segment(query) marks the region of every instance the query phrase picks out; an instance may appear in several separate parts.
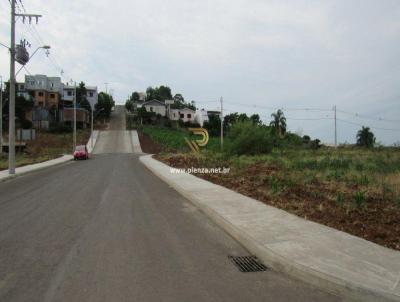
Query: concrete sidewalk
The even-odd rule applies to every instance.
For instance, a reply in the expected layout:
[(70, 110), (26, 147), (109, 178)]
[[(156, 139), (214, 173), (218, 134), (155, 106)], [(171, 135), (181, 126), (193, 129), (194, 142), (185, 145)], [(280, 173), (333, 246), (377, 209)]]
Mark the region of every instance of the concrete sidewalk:
[[(93, 130), (93, 132), (88, 141), (86, 145), (87, 149), (90, 154), (92, 153), (96, 145), (97, 140), (99, 135), (99, 131), (97, 130)], [(93, 137), (93, 148), (92, 145), (92, 135)]]
[(10, 175), (7, 170), (0, 171), (0, 182), (32, 172), (47, 168), (53, 166), (61, 164), (72, 160), (74, 156), (70, 155), (64, 155), (60, 157), (52, 160), (51, 160), (35, 164), (25, 166), (16, 168), (15, 170), (15, 174), (14, 175)]
[[(64, 155), (60, 157), (52, 160), (51, 160), (35, 164), (28, 165), (21, 167), (16, 168), (14, 175), (10, 175), (7, 170), (0, 171), (0, 182), (4, 181), (32, 172), (47, 168), (53, 166), (61, 164), (69, 161), (73, 159), (73, 155)], [(86, 146), (89, 153), (92, 153), (94, 148), (96, 145), (97, 139), (99, 135), (99, 131), (94, 129), (93, 134), (93, 148), (91, 148), (91, 136)]]
[(131, 133), (131, 138), (133, 150), (133, 153), (137, 154), (141, 154), (143, 153), (141, 147), (140, 142), (137, 131), (136, 130), (132, 130)]
[(353, 300), (368, 301), (400, 301), (400, 252), (385, 248), (365, 240), (331, 228), (303, 219), (230, 190), (188, 174), (175, 174), (171, 173), (170, 167), (154, 159), (149, 155), (140, 157), (140, 161), (154, 173), (191, 201), (233, 237), (241, 243), (251, 252), (263, 260), (267, 266), (315, 285), (330, 292)]

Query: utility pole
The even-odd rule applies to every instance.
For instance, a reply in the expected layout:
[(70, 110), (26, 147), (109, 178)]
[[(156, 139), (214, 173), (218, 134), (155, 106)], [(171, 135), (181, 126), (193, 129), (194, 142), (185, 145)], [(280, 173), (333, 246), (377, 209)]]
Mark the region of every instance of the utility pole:
[(106, 82), (105, 84), (104, 82), (106, 90), (106, 94), (108, 94), (108, 83)]
[(3, 80), (1, 76), (0, 77), (0, 82), (1, 80), (0, 89), (0, 154), (2, 154), (3, 150), (3, 118), (2, 120), (3, 112)]
[(16, 0), (11, 0), (11, 29), (10, 62), (10, 85), (9, 108), (9, 144), (8, 148), (9, 158), (9, 174), (15, 174), (15, 164), (16, 166), (15, 159), (15, 10)]
[(335, 149), (337, 146), (337, 116), (336, 118), (337, 114), (336, 105), (334, 107), (334, 118), (335, 134)]
[(16, 167), (15, 158), (15, 84), (16, 80), (15, 71), (16, 49), (15, 42), (15, 29), (16, 23), (15, 16), (22, 17), (24, 23), (26, 18), (28, 18), (30, 23), (31, 23), (32, 18), (36, 18), (36, 24), (41, 15), (31, 14), (22, 14), (20, 13), (16, 14), (15, 9), (16, 4), (16, 0), (11, 0), (11, 20), (10, 59), (10, 85), (9, 108), (9, 144), (8, 148), (9, 158), (9, 174), (15, 174), (15, 165)]
[(223, 113), (223, 97), (221, 97), (220, 100), (221, 111), (220, 115), (221, 125), (221, 131), (220, 129), (221, 137), (221, 151), (223, 151), (223, 120), (224, 122)]
[(76, 145), (76, 133), (77, 129), (76, 124), (76, 100), (77, 102), (76, 93), (76, 82), (74, 82), (74, 117), (73, 134), (73, 151), (75, 151)]
[(93, 131), (94, 125), (93, 127), (94, 120), (92, 119), (94, 119), (93, 115), (94, 115), (93, 111), (95, 110), (91, 107), (91, 148), (93, 151), (93, 135), (94, 135)]

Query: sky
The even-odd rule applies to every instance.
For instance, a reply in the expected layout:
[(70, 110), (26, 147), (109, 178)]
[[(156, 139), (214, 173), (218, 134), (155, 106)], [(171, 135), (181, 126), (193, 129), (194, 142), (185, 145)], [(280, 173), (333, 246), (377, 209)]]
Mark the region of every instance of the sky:
[[(99, 90), (112, 92), (116, 101), (122, 104), (133, 91), (144, 91), (150, 86), (168, 85), (174, 93), (181, 93), (187, 101), (194, 100), (199, 108), (218, 109), (221, 96), (225, 113), (237, 112), (258, 113), (263, 121), (268, 123), (272, 112), (282, 107), (287, 118), (288, 130), (302, 135), (307, 134), (326, 143), (334, 143), (333, 106), (337, 106), (337, 130), (339, 143), (354, 143), (361, 125), (370, 127), (380, 143), (388, 145), (400, 142), (400, 0), (295, 0), (291, 1), (247, 0), (129, 0), (107, 1), (71, 0), (65, 1), (21, 0), (26, 11), (43, 15), (38, 24), (31, 26), (22, 23), (22, 19), (17, 21), (17, 40), (26, 39), (32, 44), (31, 53), (39, 46), (46, 44), (51, 46), (49, 58), (40, 50), (26, 66), (29, 73), (59, 76), (63, 69), (63, 81), (83, 81), (88, 85), (98, 86)], [(0, 43), (10, 44), (10, 5), (8, 0), (0, 0)], [(0, 46), (0, 75), (5, 79), (9, 78), (8, 50)], [(26, 70), (22, 70), (17, 79), (23, 81)]]

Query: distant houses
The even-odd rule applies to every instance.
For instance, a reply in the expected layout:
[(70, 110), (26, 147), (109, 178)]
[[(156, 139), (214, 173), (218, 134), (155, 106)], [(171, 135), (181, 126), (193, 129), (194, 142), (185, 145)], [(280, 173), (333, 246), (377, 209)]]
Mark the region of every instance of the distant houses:
[(172, 100), (168, 101), (152, 100), (145, 101), (146, 95), (143, 91), (138, 95), (140, 95), (140, 100), (135, 102), (133, 106), (133, 112), (140, 108), (144, 108), (148, 112), (152, 112), (160, 116), (165, 117), (172, 121), (181, 121), (185, 123), (197, 124), (203, 126), (205, 122), (209, 122), (209, 115), (220, 115), (220, 111), (208, 111), (204, 109), (198, 110), (194, 110), (188, 107), (178, 108), (173, 108), (175, 102)]
[[(48, 129), (52, 122), (62, 123), (66, 125), (72, 125), (73, 121), (73, 102), (75, 95), (75, 87), (67, 84), (63, 84), (60, 77), (49, 77), (45, 75), (25, 75), (25, 83), (17, 83), (17, 95), (33, 101), (34, 105), (31, 111), (25, 113), (25, 118), (33, 124), (33, 127), (40, 129)], [(86, 128), (90, 122), (90, 114), (86, 109), (80, 108), (78, 103), (76, 113), (78, 127)], [(86, 86), (86, 98), (93, 109), (97, 102), (98, 96), (97, 87), (93, 86)]]

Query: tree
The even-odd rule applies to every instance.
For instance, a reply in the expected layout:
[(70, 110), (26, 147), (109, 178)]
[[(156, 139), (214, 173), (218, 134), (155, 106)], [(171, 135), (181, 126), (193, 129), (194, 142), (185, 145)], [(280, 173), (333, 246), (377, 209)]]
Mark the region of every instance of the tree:
[(254, 122), (253, 123), (253, 124), (258, 125), (262, 125), (262, 122), (259, 115), (258, 114), (254, 114), (249, 117), (250, 121)]
[(135, 103), (139, 101), (140, 100), (140, 96), (138, 92), (134, 91), (136, 92), (133, 92), (130, 98), (130, 101), (135, 102)]
[(181, 103), (182, 105), (185, 101), (184, 97), (180, 94), (175, 94), (175, 97), (174, 95), (173, 100), (177, 103)]
[(155, 89), (157, 90), (160, 98), (159, 100), (162, 101), (168, 100), (172, 100), (172, 95), (170, 87), (166, 86), (159, 86), (161, 87)]
[(271, 114), (271, 117), (274, 119), (270, 122), (270, 126), (274, 129), (277, 134), (281, 136), (285, 134), (286, 132), (286, 119), (282, 110), (279, 109), (276, 113)]
[(150, 87), (147, 88), (146, 93), (147, 95), (146, 100), (157, 100), (161, 101), (170, 100), (172, 99), (172, 96), (170, 87), (166, 86), (162, 86), (154, 88), (150, 86)]
[(92, 109), (90, 104), (87, 99), (87, 90), (83, 81), (81, 81), (76, 89), (76, 101), (79, 106), (91, 112)]
[(227, 139), (226, 149), (229, 153), (237, 155), (241, 155), (246, 154), (250, 155), (265, 154), (271, 152), (274, 145), (274, 134), (272, 133), (270, 128), (263, 125), (257, 125), (250, 121), (245, 121), (243, 122), (239, 121), (234, 124), (230, 130), (227, 135), (228, 141)]
[[(110, 117), (112, 108), (114, 107), (115, 103), (111, 95), (108, 94), (104, 92), (100, 92), (98, 96), (98, 101), (96, 105), (95, 106), (95, 110), (99, 112), (99, 116), (100, 115), (104, 117)], [(101, 109), (101, 113), (100, 111)]]
[(126, 109), (130, 112), (133, 111), (134, 107), (134, 102), (131, 100), (127, 100), (125, 104)]
[(369, 148), (374, 146), (376, 138), (375, 137), (373, 133), (371, 132), (369, 127), (366, 127), (362, 126), (362, 130), (361, 128), (357, 133), (357, 144), (358, 146), (367, 147)]
[(208, 122), (205, 122), (203, 126), (206, 130), (207, 129), (210, 136), (218, 136), (220, 135), (221, 121), (220, 117), (217, 115), (210, 115), (209, 118)]

